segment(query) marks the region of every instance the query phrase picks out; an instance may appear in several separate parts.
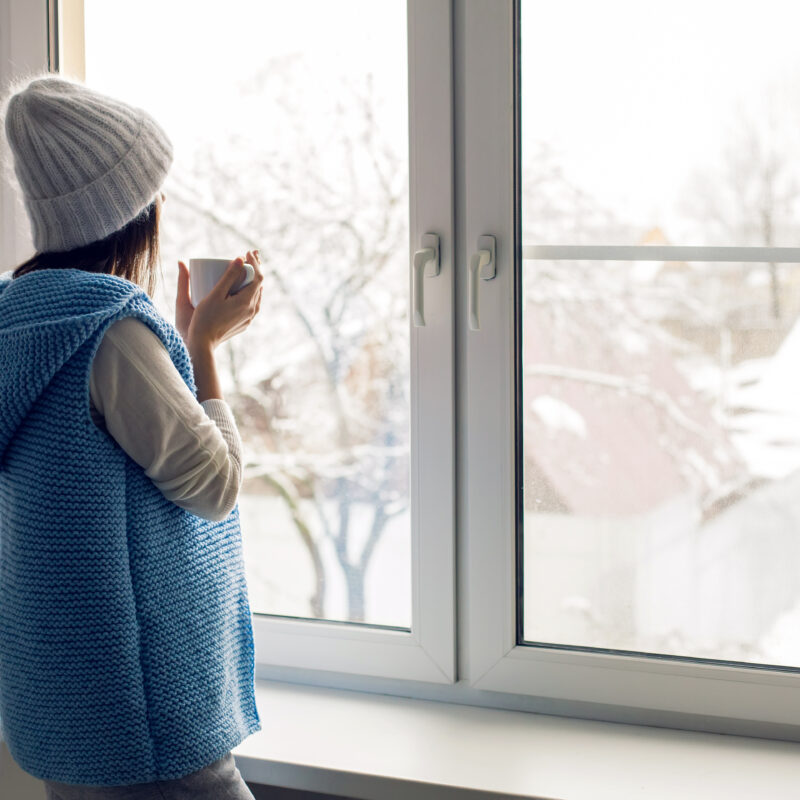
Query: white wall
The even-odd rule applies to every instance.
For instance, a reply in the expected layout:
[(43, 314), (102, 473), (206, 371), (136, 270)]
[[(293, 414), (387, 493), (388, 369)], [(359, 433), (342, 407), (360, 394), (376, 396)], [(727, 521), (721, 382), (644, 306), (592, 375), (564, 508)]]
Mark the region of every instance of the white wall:
[[(47, 19), (45, 3), (28, 0), (0, 0), (0, 96), (5, 96), (9, 83), (26, 74), (43, 71), (47, 68)], [(0, 184), (0, 272), (7, 270), (31, 255), (33, 251), (27, 219), (16, 190), (9, 182), (4, 170)], [(5, 164), (9, 158), (4, 135), (0, 137), (0, 156)]]
[[(45, 3), (26, 0), (0, 0), (0, 97), (4, 97), (10, 82), (27, 73), (44, 70), (47, 66), (47, 32)], [(13, 186), (9, 184), (4, 170), (0, 186), (0, 273), (12, 267), (31, 254), (33, 250), (24, 209)], [(22, 771), (12, 758), (5, 743), (0, 745), (0, 798), (13, 798), (17, 800), (43, 800), (45, 794), (42, 782)], [(4, 134), (0, 136), (0, 157), (5, 164), (9, 156)]]

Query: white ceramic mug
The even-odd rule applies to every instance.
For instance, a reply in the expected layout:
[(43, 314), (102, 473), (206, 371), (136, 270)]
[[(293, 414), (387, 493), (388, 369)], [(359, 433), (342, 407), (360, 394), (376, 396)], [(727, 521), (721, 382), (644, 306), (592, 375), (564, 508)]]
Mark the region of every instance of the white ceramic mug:
[[(190, 269), (190, 282), (191, 302), (195, 306), (205, 298), (220, 279), (233, 259), (211, 258), (192, 258), (189, 265)], [(245, 261), (244, 266), (248, 272), (243, 280), (230, 291), (232, 295), (254, 280), (255, 271), (252, 265)]]

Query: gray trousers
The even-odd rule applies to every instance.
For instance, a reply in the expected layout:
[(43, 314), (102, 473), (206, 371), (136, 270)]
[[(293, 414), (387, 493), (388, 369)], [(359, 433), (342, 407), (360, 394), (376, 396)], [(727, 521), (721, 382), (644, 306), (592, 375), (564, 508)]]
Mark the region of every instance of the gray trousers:
[(234, 756), (230, 752), (222, 758), (200, 770), (178, 779), (118, 786), (90, 786), (69, 784), (45, 780), (46, 800), (255, 800), (235, 764)]

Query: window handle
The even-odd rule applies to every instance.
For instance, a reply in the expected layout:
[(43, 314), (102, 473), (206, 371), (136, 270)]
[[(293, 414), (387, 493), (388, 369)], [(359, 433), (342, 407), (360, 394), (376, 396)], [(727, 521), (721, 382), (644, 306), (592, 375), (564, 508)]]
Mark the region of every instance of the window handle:
[(421, 240), (422, 248), (414, 253), (412, 269), (412, 299), (413, 323), (415, 327), (425, 326), (423, 310), (423, 277), (434, 277), (440, 274), (439, 235), (427, 233), (423, 235)]
[(478, 251), (472, 255), (469, 266), (468, 280), (469, 308), (469, 325), (471, 330), (480, 330), (478, 311), (478, 275), (483, 280), (492, 280), (496, 275), (496, 241), (494, 236), (485, 235), (478, 238)]

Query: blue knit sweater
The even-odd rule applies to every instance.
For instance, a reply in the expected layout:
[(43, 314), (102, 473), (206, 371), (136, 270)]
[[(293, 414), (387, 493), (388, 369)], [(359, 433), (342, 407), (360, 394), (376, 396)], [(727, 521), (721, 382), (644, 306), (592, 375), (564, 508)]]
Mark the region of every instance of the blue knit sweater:
[(147, 295), (129, 280), (72, 269), (39, 271), (14, 279), (0, 277), (0, 720), (11, 753), (22, 769), (39, 778), (79, 784), (129, 784), (182, 777), (218, 759), (260, 727), (254, 694), (254, 647), (241, 544), (238, 507), (223, 521), (210, 523), (168, 501), (133, 460), (90, 419), (89, 382), (92, 358), (108, 325), (125, 316), (139, 317), (160, 337), (186, 384), (196, 394), (190, 359), (178, 331), (157, 312)]

